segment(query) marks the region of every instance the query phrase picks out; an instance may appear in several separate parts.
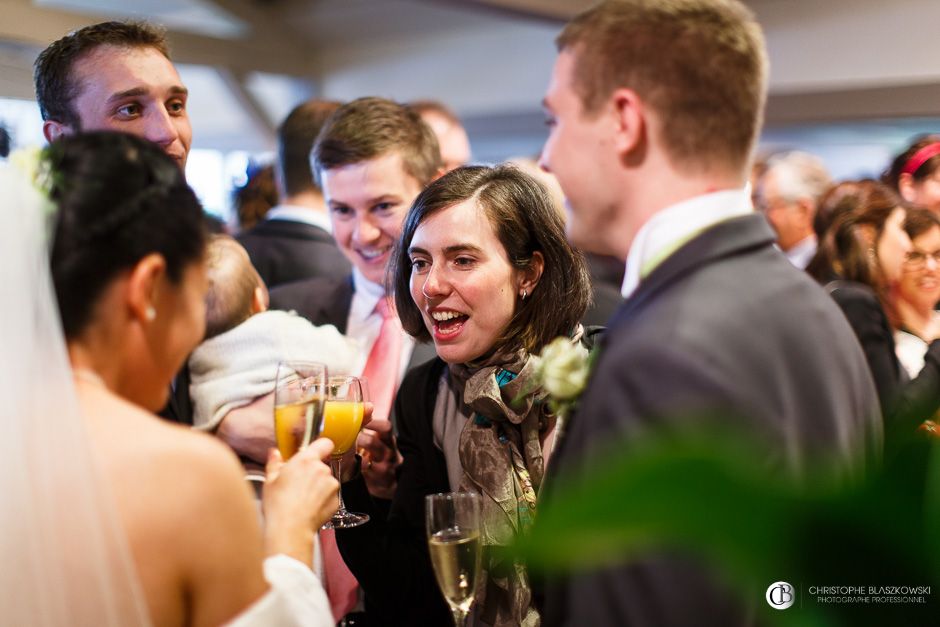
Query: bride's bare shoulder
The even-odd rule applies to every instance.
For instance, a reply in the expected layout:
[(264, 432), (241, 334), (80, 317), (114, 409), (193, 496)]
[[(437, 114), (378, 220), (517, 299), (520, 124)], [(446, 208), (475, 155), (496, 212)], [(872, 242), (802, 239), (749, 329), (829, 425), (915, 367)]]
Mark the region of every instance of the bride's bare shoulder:
[[(211, 616), (210, 624), (222, 623), (262, 594), (265, 586), (261, 573), (263, 550), (257, 512), (236, 456), (216, 438), (163, 420), (104, 391), (81, 390), (80, 397), (96, 462), (110, 483), (153, 615), (168, 619), (156, 624), (175, 624), (188, 599), (197, 614)], [(205, 581), (223, 582), (227, 593), (220, 595), (206, 588)]]
[(93, 444), (105, 454), (105, 461), (126, 468), (138, 468), (142, 470), (155, 465), (162, 471), (169, 471), (165, 464), (181, 464), (183, 469), (200, 470), (206, 472), (232, 472), (238, 469), (236, 458), (229, 448), (214, 437), (194, 430), (188, 427), (163, 420), (151, 413), (108, 392), (87, 389), (80, 391), (80, 399)]

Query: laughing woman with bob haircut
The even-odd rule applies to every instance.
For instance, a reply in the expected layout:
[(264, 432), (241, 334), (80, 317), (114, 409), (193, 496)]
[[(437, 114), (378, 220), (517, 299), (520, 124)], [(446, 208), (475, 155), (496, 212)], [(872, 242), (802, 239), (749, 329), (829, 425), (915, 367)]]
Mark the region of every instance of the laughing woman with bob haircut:
[(424, 531), (424, 496), (438, 492), (467, 491), (482, 495), (484, 573), (477, 585), (474, 623), (492, 625), (538, 625), (539, 617), (534, 609), (525, 566), (500, 560), (486, 549), (507, 544), (532, 524), (555, 424), (533, 379), (535, 355), (554, 338), (566, 335), (574, 343), (585, 339), (580, 322), (592, 298), (584, 257), (566, 242), (562, 220), (541, 185), (513, 167), (460, 167), (434, 182), (417, 197), (407, 217), (390, 270), (389, 282), (404, 329), (419, 340), (433, 341), (438, 357), (408, 373), (396, 399), (398, 443), (403, 458), (396, 493), (387, 516), (380, 514), (360, 477), (347, 478), (342, 491), (349, 508), (368, 512), (373, 520), (359, 528), (337, 531), (337, 539), (346, 562), (366, 592), (366, 611), (382, 625), (449, 624), (451, 614), (435, 583)]

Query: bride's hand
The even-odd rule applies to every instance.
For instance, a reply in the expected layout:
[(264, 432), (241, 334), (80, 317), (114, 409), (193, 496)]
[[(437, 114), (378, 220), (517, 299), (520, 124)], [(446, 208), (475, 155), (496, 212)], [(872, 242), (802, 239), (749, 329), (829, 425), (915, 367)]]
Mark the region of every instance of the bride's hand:
[(334, 479), (326, 461), (333, 450), (333, 442), (321, 437), (299, 452), (285, 463), (276, 449), (272, 449), (269, 455), (262, 504), (265, 517), (265, 537), (268, 555), (284, 553), (307, 564), (311, 561), (314, 534), (332, 515), (337, 509), (339, 483)]

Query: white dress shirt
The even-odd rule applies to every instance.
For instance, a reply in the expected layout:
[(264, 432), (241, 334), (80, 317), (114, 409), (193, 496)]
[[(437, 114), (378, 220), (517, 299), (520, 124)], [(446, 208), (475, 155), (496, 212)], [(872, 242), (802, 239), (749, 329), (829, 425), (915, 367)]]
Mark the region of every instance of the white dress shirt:
[(784, 253), (788, 260), (796, 267), (804, 271), (814, 256), (818, 247), (817, 236), (814, 234), (805, 238), (786, 251)]
[(654, 214), (640, 229), (631, 246), (626, 263), (624, 279), (621, 292), (624, 298), (628, 298), (637, 288), (641, 280), (685, 243), (715, 224), (731, 218), (754, 213), (749, 188), (744, 188), (714, 192), (692, 198), (667, 207)]
[(318, 227), (332, 234), (332, 224), (328, 216), (324, 213), (311, 208), (298, 205), (283, 204), (279, 204), (268, 211), (265, 215), (265, 219), (274, 220), (282, 220), (298, 222)]
[[(358, 343), (358, 351), (353, 363), (352, 372), (358, 375), (363, 372), (369, 353), (378, 337), (382, 324), (382, 316), (374, 311), (379, 299), (385, 296), (384, 287), (367, 280), (358, 269), (354, 267), (353, 272), (354, 291), (347, 323), (346, 335)], [(402, 331), (404, 340), (401, 349), (401, 359), (399, 377), (399, 383), (407, 370), (415, 344), (414, 338)]]

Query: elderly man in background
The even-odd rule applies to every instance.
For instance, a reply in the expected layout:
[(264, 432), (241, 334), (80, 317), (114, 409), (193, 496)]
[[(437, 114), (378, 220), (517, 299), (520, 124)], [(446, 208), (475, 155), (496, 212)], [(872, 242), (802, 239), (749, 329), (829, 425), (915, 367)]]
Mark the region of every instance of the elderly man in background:
[(820, 199), (832, 187), (832, 179), (821, 159), (806, 152), (794, 151), (772, 156), (767, 162), (766, 170), (759, 180), (756, 192), (756, 206), (764, 213), (777, 235), (777, 244), (792, 264), (804, 270), (815, 254), (817, 247), (817, 237), (812, 226)]

